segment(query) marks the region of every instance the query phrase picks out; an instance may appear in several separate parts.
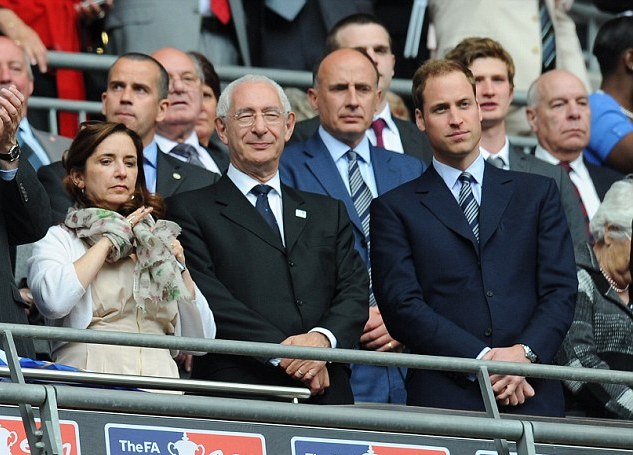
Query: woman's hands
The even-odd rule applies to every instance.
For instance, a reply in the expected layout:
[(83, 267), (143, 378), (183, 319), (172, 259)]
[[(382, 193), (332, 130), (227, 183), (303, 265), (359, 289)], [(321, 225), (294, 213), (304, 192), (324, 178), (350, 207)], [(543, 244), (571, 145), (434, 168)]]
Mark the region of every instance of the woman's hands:
[(132, 229), (148, 215), (153, 211), (153, 207), (148, 207), (142, 206), (127, 216), (125, 219), (128, 223)]

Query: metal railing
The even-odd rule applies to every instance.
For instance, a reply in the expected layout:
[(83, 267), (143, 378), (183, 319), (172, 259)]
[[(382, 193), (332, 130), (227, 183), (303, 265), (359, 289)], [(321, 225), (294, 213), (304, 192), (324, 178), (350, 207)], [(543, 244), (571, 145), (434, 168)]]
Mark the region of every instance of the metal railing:
[[(518, 455), (535, 455), (535, 443), (550, 443), (619, 448), (633, 448), (633, 432), (614, 427), (569, 423), (542, 423), (525, 416), (509, 420), (500, 416), (489, 379), (489, 374), (510, 374), (538, 378), (624, 384), (633, 386), (633, 373), (546, 365), (537, 365), (406, 354), (301, 347), (261, 343), (176, 337), (8, 324), (0, 324), (0, 333), (9, 358), (10, 374), (15, 384), (0, 383), (0, 402), (20, 405), (28, 434), (27, 420), (33, 417), (29, 406), (39, 406), (44, 420), (50, 420), (43, 432), (32, 428), (32, 447), (43, 446), (56, 439), (45, 432), (55, 430), (58, 406), (80, 409), (96, 409), (181, 416), (192, 416), (251, 420), (255, 408), (258, 421), (310, 425), (333, 426), (344, 428), (494, 439), (498, 454), (509, 454), (507, 440), (515, 441)], [(421, 413), (419, 409), (382, 411), (379, 423), (367, 410), (357, 409), (319, 407), (299, 404), (268, 403), (259, 401), (183, 396), (175, 400), (153, 395), (110, 390), (106, 391), (45, 385), (24, 384), (24, 375), (15, 361), (14, 337), (150, 347), (168, 349), (263, 357), (291, 357), (349, 363), (393, 366), (477, 374), (488, 417), (476, 417)], [(121, 386), (163, 388), (165, 383), (153, 378), (124, 377)], [(191, 381), (172, 380), (179, 390)], [(63, 380), (70, 380), (72, 373), (65, 373)]]

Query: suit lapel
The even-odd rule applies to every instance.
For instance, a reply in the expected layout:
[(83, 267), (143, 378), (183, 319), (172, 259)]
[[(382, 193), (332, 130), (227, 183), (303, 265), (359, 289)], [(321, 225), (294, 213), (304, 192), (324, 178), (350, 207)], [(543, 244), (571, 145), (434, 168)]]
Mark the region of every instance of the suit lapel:
[(530, 166), (528, 161), (526, 158), (525, 154), (516, 151), (516, 149), (510, 143), (510, 148), (508, 158), (509, 156), (509, 169), (511, 170), (523, 172), (530, 172)]
[(286, 249), (288, 252), (292, 249), (305, 226), (309, 217), (314, 215), (306, 210), (304, 206), (304, 201), (300, 194), (295, 189), (282, 185), (283, 214)]
[(484, 178), (482, 190), (482, 202), (480, 208), (480, 246), (484, 247), (486, 243), (497, 229), (504, 213), (514, 192), (514, 184), (512, 176), (510, 172), (498, 169), (487, 163), (485, 163)]
[(317, 132), (307, 141), (304, 148), (304, 152), (307, 156), (306, 161), (306, 165), (315, 178), (321, 186), (325, 194), (336, 199), (343, 201), (353, 224), (360, 232), (363, 232), (360, 218), (357, 213), (352, 199), (345, 185), (340, 176), (338, 169), (327, 148), (320, 138)]
[(172, 163), (160, 149), (157, 150), (157, 167), (156, 190), (157, 193), (164, 197), (168, 197), (175, 194), (185, 178), (185, 175), (179, 171), (180, 166)]
[(372, 169), (374, 169), (374, 176), (376, 183), (378, 195), (380, 195), (397, 186), (402, 180), (400, 175), (400, 171), (391, 165), (391, 152), (384, 153), (379, 153), (376, 147), (370, 146), (371, 160)]
[[(217, 187), (216, 196), (216, 202), (224, 207), (221, 210), (222, 215), (267, 243), (285, 253), (284, 247), (278, 237), (254, 207), (226, 175), (223, 175), (213, 187)], [(286, 218), (284, 215), (284, 224)]]
[(441, 223), (454, 232), (472, 243), (476, 250), (478, 250), (478, 245), (471, 228), (467, 223), (464, 213), (457, 202), (455, 198), (433, 166), (429, 166), (428, 170), (424, 173), (416, 190), (420, 197), (420, 202), (430, 210)]

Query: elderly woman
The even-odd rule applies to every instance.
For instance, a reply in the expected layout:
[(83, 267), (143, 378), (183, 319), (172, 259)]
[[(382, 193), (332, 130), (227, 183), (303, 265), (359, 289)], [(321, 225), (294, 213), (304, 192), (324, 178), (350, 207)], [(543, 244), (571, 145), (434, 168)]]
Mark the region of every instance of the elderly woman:
[[(633, 213), (633, 176), (615, 182), (607, 193), (601, 205), (590, 222), (595, 245), (584, 245), (577, 253), (579, 291), (574, 320), (559, 353), (559, 363), (569, 366), (633, 371), (633, 306), (630, 299), (631, 269), (631, 237)], [(633, 419), (633, 388), (625, 385), (588, 383), (576, 381), (565, 381), (570, 397), (568, 408), (572, 411), (578, 411), (589, 416)]]
[[(215, 322), (205, 298), (195, 285), (186, 267), (183, 250), (177, 238), (180, 228), (174, 223), (159, 219), (164, 213), (163, 199), (148, 192), (145, 183), (141, 140), (133, 131), (116, 122), (84, 125), (68, 150), (64, 164), (67, 172), (64, 183), (75, 202), (63, 224), (51, 227), (46, 236), (34, 245), (29, 278), (35, 302), (48, 325), (85, 329), (214, 338)], [(168, 350), (68, 342), (55, 344), (51, 352), (54, 361), (97, 372), (170, 377), (178, 377), (178, 369)]]

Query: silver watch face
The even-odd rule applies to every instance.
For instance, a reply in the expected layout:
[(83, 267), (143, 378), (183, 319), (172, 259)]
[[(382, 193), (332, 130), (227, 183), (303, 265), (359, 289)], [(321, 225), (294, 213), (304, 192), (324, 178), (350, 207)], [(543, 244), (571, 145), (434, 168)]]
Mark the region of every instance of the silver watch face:
[(8, 153), (0, 153), (0, 159), (11, 162), (16, 160), (20, 155), (21, 150), (20, 149), (18, 145), (14, 145), (9, 149)]

